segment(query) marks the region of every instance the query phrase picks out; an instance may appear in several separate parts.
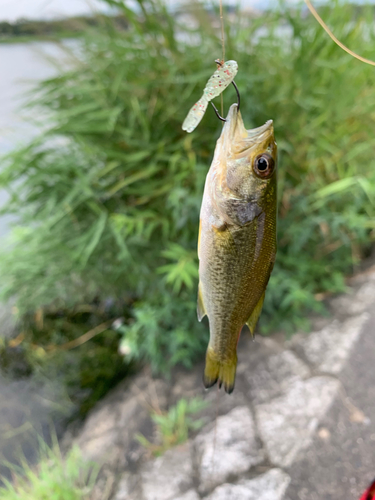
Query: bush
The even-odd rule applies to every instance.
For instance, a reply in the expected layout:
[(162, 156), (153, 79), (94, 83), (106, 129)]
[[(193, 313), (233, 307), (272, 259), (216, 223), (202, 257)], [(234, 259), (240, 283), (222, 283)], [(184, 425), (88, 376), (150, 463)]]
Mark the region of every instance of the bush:
[[(17, 214), (19, 222), (13, 232), (10, 250), (2, 252), (0, 267), (4, 297), (17, 296), (21, 313), (52, 303), (64, 309), (96, 299), (121, 299), (130, 312), (121, 328), (124, 335), (122, 349), (129, 357), (147, 359), (156, 370), (166, 370), (179, 361), (188, 367), (207, 344), (208, 329), (197, 322), (195, 310), (197, 279), (196, 247), (199, 213), (204, 181), (222, 125), (209, 109), (197, 132), (189, 135), (181, 130), (182, 121), (215, 68), (212, 59), (221, 55), (219, 29), (213, 27), (219, 16), (192, 6), (189, 19), (172, 14), (156, 0), (139, 0), (133, 9), (115, 0), (106, 0), (112, 6), (117, 6), (129, 22), (129, 30), (117, 31), (108, 19), (101, 28), (86, 34), (80, 50), (81, 57), (74, 68), (41, 84), (36, 104), (50, 110), (50, 128), (28, 146), (11, 154), (5, 161), (0, 181), (13, 195), (4, 212)], [(375, 215), (375, 162), (374, 158), (375, 76), (373, 69), (351, 58), (331, 42), (318, 24), (299, 9), (281, 9), (254, 17), (238, 13), (226, 17), (226, 59), (237, 59), (240, 70), (236, 80), (242, 96), (242, 112), (247, 128), (258, 126), (273, 117), (279, 149), (279, 247), (276, 265), (268, 288), (261, 325), (264, 332), (279, 326), (286, 329), (306, 325), (306, 313), (323, 307), (315, 298), (316, 293), (342, 291), (345, 277), (367, 255), (374, 239)], [(361, 9), (337, 4), (322, 9), (324, 18), (343, 42), (369, 58), (375, 39), (371, 7)], [(226, 90), (225, 103), (235, 101), (234, 92)]]

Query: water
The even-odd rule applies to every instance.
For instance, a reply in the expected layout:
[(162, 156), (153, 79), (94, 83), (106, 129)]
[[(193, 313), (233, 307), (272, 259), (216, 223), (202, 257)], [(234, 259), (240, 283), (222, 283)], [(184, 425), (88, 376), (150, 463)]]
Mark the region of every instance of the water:
[[(13, 462), (23, 456), (30, 460), (35, 458), (37, 447), (36, 435), (47, 437), (51, 428), (58, 431), (61, 423), (74, 409), (61, 384), (56, 380), (40, 380), (28, 377), (27, 367), (17, 348), (4, 351), (0, 363), (2, 370), (0, 374), (0, 474), (10, 475), (8, 469), (1, 464), (6, 460)], [(26, 143), (39, 132), (37, 127), (25, 121), (28, 115), (25, 105), (27, 95), (38, 81), (54, 76), (57, 70), (48, 58), (54, 57), (61, 58), (63, 54), (62, 48), (52, 43), (33, 42), (25, 44), (0, 44), (0, 157), (18, 146)], [(9, 334), (10, 305), (0, 305), (0, 348), (2, 338)], [(3, 244), (13, 219), (9, 216), (1, 216), (0, 221), (0, 245)], [(6, 365), (10, 362), (13, 371), (12, 375), (18, 375), (17, 381), (7, 375)], [(8, 194), (0, 189), (0, 207), (6, 202)]]
[[(38, 81), (51, 77), (56, 74), (57, 68), (51, 63), (51, 58), (61, 58), (65, 56), (61, 47), (54, 43), (38, 42), (23, 44), (0, 44), (0, 157), (19, 145), (27, 143), (38, 132), (37, 128), (26, 121), (28, 113), (25, 108), (28, 93), (33, 89)], [(12, 219), (9, 215), (0, 219), (0, 244), (7, 233)], [(7, 193), (0, 189), (0, 207), (7, 201)]]

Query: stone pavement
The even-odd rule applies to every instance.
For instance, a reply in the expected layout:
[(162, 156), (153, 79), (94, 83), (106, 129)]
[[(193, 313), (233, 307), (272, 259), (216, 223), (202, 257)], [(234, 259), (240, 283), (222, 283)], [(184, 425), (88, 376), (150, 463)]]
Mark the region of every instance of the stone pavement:
[[(268, 338), (259, 337), (253, 343), (244, 335), (239, 345), (239, 360), (235, 392), (230, 396), (216, 390), (205, 392), (201, 385), (202, 364), (191, 372), (175, 371), (171, 381), (153, 380), (144, 373), (122, 383), (97, 406), (88, 417), (76, 441), (85, 457), (105, 463), (95, 495), (98, 499), (131, 500), (356, 500), (375, 474), (375, 267), (353, 279), (348, 294), (330, 300), (331, 317), (314, 319), (314, 331), (309, 334), (297, 334), (288, 342), (281, 335)], [(207, 424), (185, 444), (169, 450), (161, 457), (152, 460), (134, 437), (139, 431), (149, 439), (155, 439), (150, 413), (150, 407), (165, 409), (182, 397), (189, 399), (199, 395), (212, 403), (201, 413)]]

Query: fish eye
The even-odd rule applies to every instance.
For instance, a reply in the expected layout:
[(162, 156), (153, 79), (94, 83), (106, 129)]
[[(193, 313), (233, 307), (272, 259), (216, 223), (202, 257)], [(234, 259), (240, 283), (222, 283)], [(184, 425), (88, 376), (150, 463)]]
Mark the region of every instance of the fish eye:
[(270, 177), (273, 173), (275, 164), (274, 159), (268, 153), (264, 153), (257, 156), (254, 161), (253, 166), (254, 171), (257, 176), (261, 178), (266, 179)]

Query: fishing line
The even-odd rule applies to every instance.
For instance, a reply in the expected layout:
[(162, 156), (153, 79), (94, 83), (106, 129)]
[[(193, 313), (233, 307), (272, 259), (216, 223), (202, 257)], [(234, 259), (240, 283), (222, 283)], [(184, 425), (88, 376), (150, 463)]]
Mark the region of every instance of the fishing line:
[(224, 26), (223, 9), (222, 0), (219, 0), (220, 6), (220, 15), (221, 29), (221, 33), (222, 51), (222, 58), (224, 62), (225, 60), (225, 47), (224, 30)]
[(322, 19), (317, 12), (309, 0), (304, 0), (307, 6), (311, 13), (323, 28), (330, 37), (341, 49), (345, 51), (353, 57), (365, 63), (370, 65), (375, 66), (375, 62), (371, 60), (365, 58), (357, 54), (347, 47), (335, 37), (335, 36)]
[[(224, 30), (224, 26), (223, 9), (222, 0), (219, 0), (220, 15), (221, 31), (222, 52), (222, 60), (224, 63), (225, 59), (225, 45)], [(221, 115), (224, 116), (223, 94), (221, 94)]]

